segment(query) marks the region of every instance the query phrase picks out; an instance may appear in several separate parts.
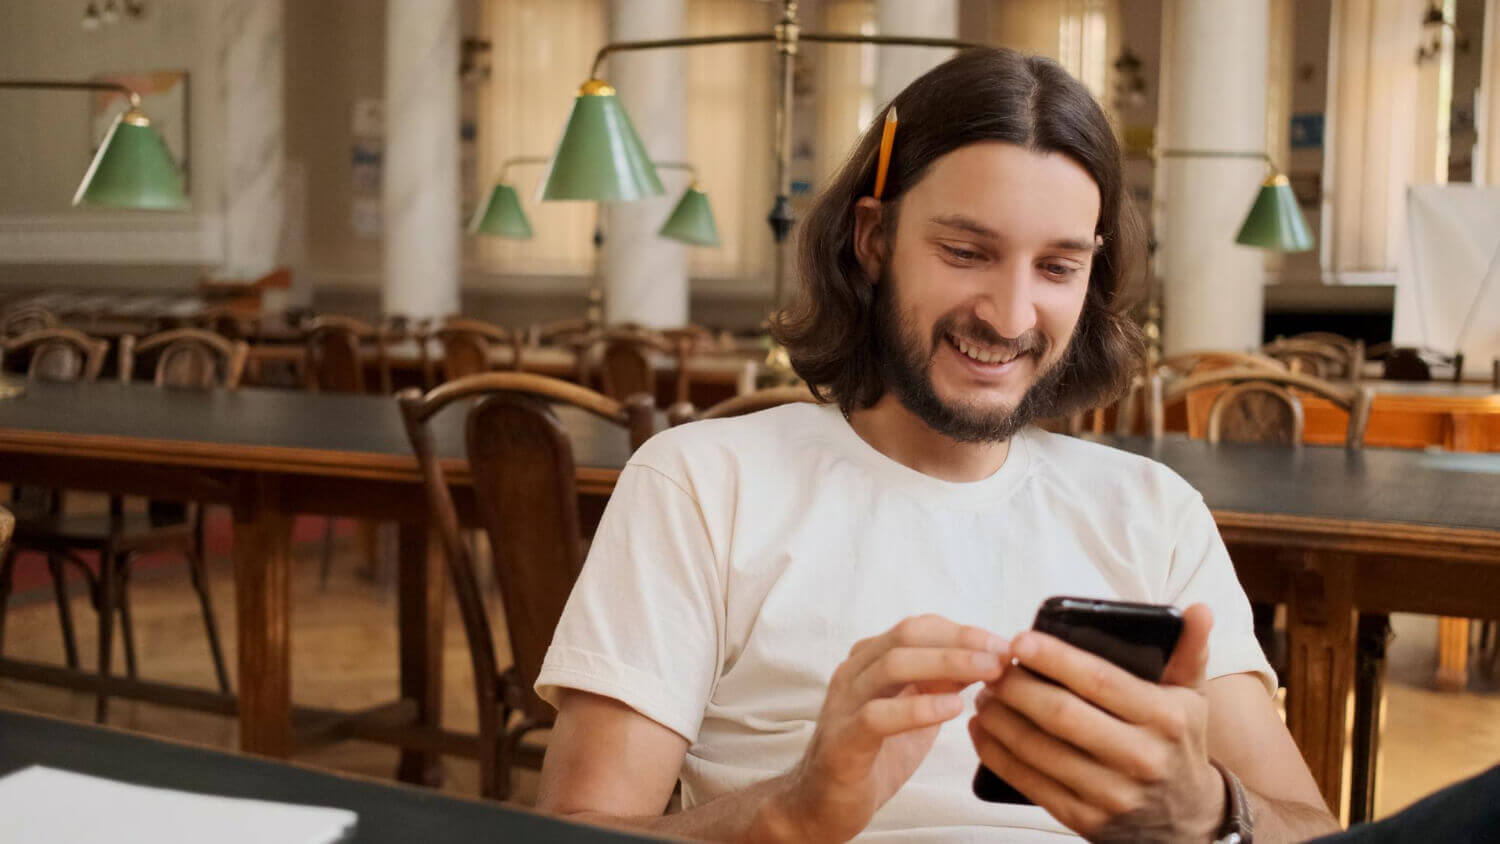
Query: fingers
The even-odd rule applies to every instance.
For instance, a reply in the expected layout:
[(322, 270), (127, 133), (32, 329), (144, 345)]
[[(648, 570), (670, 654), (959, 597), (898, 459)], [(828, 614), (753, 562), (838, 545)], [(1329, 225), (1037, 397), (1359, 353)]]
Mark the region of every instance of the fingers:
[[(984, 707), (993, 699), (1014, 710), (1037, 727), (1090, 755), (1108, 767), (1146, 782), (1153, 781), (1165, 762), (1151, 755), (1156, 746), (1139, 727), (1116, 718), (1066, 689), (1024, 671), (1010, 671), (997, 683), (981, 691), (976, 706)], [(1163, 720), (1165, 716), (1155, 715), (1156, 720)]]
[(1000, 677), (1004, 666), (1001, 655), (985, 650), (933, 647), (896, 647), (880, 655), (853, 679), (850, 686), (852, 700), (861, 702), (876, 697), (886, 696), (909, 684), (918, 684), (925, 691), (955, 691), (976, 682), (992, 681)]
[(897, 647), (938, 648), (953, 648), (1001, 653), (1007, 649), (1007, 640), (978, 627), (962, 625), (937, 615), (923, 615), (905, 619), (884, 633), (862, 640), (854, 645), (844, 666), (850, 677), (856, 676), (887, 651)]
[(898, 696), (877, 698), (866, 702), (857, 710), (852, 722), (854, 727), (869, 744), (876, 744), (888, 737), (937, 725), (957, 717), (962, 711), (962, 701), (957, 693), (933, 694), (913, 693), (909, 691)]
[(1101, 810), (1091, 806), (1068, 788), (1017, 757), (984, 729), (976, 718), (969, 721), (970, 735), (982, 764), (1071, 829), (1084, 834), (1103, 825), (1108, 819)]
[(1102, 808), (1112, 815), (1126, 814), (1138, 808), (1144, 798), (1144, 788), (1129, 777), (1101, 763), (1076, 747), (1049, 734), (1013, 709), (989, 696), (983, 696), (980, 701), (976, 718), (980, 728), (996, 739), (1005, 750), (1022, 762), (1054, 779), (1090, 805)]
[(1212, 612), (1205, 604), (1199, 603), (1187, 608), (1183, 614), (1183, 629), (1171, 658), (1163, 674), (1162, 683), (1168, 685), (1196, 688), (1204, 687), (1209, 648), (1209, 637), (1213, 624)]
[(1139, 724), (1147, 723), (1156, 710), (1155, 704), (1157, 685), (1140, 679), (1102, 658), (1043, 633), (1029, 631), (1016, 637), (1012, 650), (1013, 655), (1025, 667), (1066, 687), (1080, 697), (1126, 721)]

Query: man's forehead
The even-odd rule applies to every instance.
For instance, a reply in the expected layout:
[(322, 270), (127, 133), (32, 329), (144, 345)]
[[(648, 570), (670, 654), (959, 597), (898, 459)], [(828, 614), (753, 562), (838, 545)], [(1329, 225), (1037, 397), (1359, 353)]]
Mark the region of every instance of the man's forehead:
[(1092, 244), (1100, 207), (1099, 188), (1089, 173), (1069, 157), (1055, 153), (1042, 153), (1003, 141), (970, 144), (937, 158), (920, 181), (903, 195), (901, 216), (921, 226), (940, 225), (983, 236), (1015, 232), (1061, 240), (1077, 240)]

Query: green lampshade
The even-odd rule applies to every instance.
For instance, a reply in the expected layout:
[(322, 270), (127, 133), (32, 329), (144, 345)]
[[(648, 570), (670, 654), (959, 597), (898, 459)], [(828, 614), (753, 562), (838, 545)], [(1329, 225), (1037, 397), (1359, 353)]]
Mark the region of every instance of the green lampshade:
[(74, 205), (157, 210), (182, 210), (188, 207), (181, 176), (163, 139), (139, 110), (131, 109), (116, 119), (98, 150), (73, 199)]
[(664, 193), (658, 175), (613, 88), (599, 79), (591, 79), (581, 87), (551, 163), (542, 194), (543, 200), (633, 200)]
[(499, 182), (493, 188), (487, 200), (475, 213), (468, 226), (468, 233), (519, 239), (530, 239), (533, 235), (529, 221), (521, 207), (517, 193), (513, 186)]
[(1244, 245), (1285, 252), (1303, 252), (1313, 248), (1313, 240), (1286, 175), (1277, 173), (1264, 182), (1255, 201), (1236, 238), (1236, 242)]
[(689, 187), (676, 205), (659, 232), (660, 236), (699, 246), (718, 246), (720, 242), (715, 222), (706, 195), (694, 185)]

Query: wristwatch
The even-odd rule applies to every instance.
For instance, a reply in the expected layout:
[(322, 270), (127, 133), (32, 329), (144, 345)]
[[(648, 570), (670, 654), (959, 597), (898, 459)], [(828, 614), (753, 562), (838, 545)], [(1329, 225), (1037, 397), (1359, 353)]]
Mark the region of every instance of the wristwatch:
[(1210, 762), (1221, 774), (1225, 784), (1226, 793), (1224, 821), (1215, 833), (1214, 844), (1253, 844), (1253, 818), (1248, 796), (1239, 778), (1223, 765), (1211, 759)]

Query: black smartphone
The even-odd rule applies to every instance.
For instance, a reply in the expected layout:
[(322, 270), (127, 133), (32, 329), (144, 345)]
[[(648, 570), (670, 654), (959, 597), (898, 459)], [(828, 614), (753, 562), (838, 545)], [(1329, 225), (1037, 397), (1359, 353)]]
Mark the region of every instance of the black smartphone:
[[(1183, 622), (1181, 612), (1173, 606), (1073, 597), (1051, 597), (1038, 610), (1032, 627), (1105, 659), (1144, 680), (1159, 682), (1182, 631)], [(986, 802), (1030, 804), (1029, 799), (981, 764), (972, 783), (975, 795)]]

